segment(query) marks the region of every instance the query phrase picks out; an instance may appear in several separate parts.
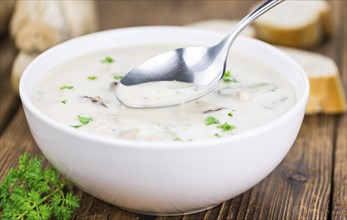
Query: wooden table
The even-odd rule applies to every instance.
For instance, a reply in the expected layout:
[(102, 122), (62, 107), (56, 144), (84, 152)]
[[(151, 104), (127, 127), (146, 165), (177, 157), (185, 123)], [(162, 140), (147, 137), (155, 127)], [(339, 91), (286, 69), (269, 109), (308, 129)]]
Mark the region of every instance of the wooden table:
[[(192, 215), (172, 217), (160, 217), (140, 215), (119, 209), (80, 191), (81, 200), (80, 207), (74, 214), (74, 219), (239, 219), (347, 219), (347, 127), (347, 118), (345, 113), (341, 115), (324, 115), (306, 116), (299, 135), (293, 147), (279, 166), (264, 180), (248, 191), (210, 210)], [(204, 19), (213, 19), (217, 18), (228, 19), (240, 18), (255, 1), (249, 1), (139, 1), (125, 1), (98, 1), (97, 6), (100, 18), (100, 30), (128, 26), (151, 25), (180, 25)], [(24, 152), (28, 152), (32, 155), (41, 155), (40, 151), (30, 134), (19, 99), (10, 89), (10, 70), (16, 51), (11, 41), (5, 36), (1, 36), (0, 65), (0, 99), (0, 130), (1, 134), (0, 163), (0, 179), (2, 179), (9, 169), (16, 165), (18, 157)], [(333, 58), (339, 67), (344, 85), (347, 89), (347, 64), (346, 39), (347, 35), (346, 16), (347, 5), (345, 0), (331, 1), (335, 17), (336, 33), (332, 39), (328, 40), (315, 50)]]

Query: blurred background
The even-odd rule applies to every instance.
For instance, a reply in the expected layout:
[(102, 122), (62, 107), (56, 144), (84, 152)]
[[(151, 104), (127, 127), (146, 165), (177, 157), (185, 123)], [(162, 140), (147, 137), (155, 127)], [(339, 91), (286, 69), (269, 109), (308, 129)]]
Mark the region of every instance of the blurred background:
[(251, 1), (219, 0), (202, 1), (196, 0), (157, 0), (133, 1), (97, 1), (97, 8), (99, 13), (100, 25), (100, 29), (107, 29), (128, 26), (155, 25), (185, 25), (194, 22), (211, 19), (238, 19), (247, 14), (251, 7), (260, 2), (255, 0)]

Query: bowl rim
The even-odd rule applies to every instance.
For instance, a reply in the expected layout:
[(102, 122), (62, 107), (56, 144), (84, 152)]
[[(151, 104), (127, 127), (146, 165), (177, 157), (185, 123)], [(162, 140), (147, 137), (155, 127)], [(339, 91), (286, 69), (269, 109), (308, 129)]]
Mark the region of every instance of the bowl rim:
[(73, 129), (57, 121), (41, 112), (33, 103), (31, 99), (32, 95), (26, 94), (25, 90), (25, 86), (31, 74), (31, 70), (34, 66), (39, 64), (41, 60), (58, 48), (63, 45), (69, 44), (82, 39), (93, 38), (102, 35), (141, 31), (163, 31), (167, 30), (180, 32), (189, 30), (190, 31), (203, 34), (211, 34), (225, 36), (222, 32), (199, 29), (189, 27), (175, 26), (140, 26), (136, 27), (127, 27), (108, 30), (97, 32), (71, 39), (50, 48), (42, 53), (29, 64), (24, 71), (21, 77), (19, 87), (19, 94), (24, 108), (29, 111), (37, 117), (44, 123), (59, 130), (64, 133), (67, 133), (75, 137), (94, 142), (102, 143), (116, 147), (122, 147), (140, 149), (160, 149), (162, 150), (186, 148), (197, 148), (213, 146), (228, 142), (230, 148), (232, 147), (231, 143), (257, 135), (268, 131), (287, 120), (304, 108), (305, 108), (308, 100), (310, 86), (307, 76), (302, 68), (293, 58), (271, 45), (253, 38), (242, 36), (238, 36), (245, 41), (252, 41), (260, 46), (272, 51), (278, 56), (287, 61), (290, 65), (294, 65), (301, 73), (301, 77), (304, 83), (304, 87), (303, 96), (297, 98), (295, 105), (291, 107), (288, 111), (271, 121), (236, 135), (232, 135), (221, 138), (213, 139), (207, 139), (191, 141), (153, 141), (133, 140), (119, 139), (105, 135), (90, 133)]

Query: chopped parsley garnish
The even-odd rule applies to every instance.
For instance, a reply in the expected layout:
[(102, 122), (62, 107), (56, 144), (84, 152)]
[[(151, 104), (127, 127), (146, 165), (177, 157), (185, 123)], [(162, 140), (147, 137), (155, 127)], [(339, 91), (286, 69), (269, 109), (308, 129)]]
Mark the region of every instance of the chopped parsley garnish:
[(207, 125), (218, 124), (220, 123), (219, 120), (212, 116), (208, 116), (205, 120), (205, 124)]
[(67, 104), (67, 100), (62, 100), (61, 103), (63, 104)]
[(70, 127), (77, 128), (78, 128), (84, 125), (81, 124), (79, 125), (73, 125)]
[[(219, 120), (212, 116), (208, 116), (205, 120), (205, 125), (210, 126), (208, 125), (217, 124), (217, 126), (216, 127), (223, 130), (224, 131), (230, 131), (236, 128), (234, 125), (231, 125), (226, 122), (224, 124), (220, 123), (220, 121)], [(232, 113), (230, 111), (228, 114), (229, 117), (233, 117)], [(220, 136), (217, 132), (215, 135), (216, 137), (220, 137)]]
[(69, 89), (73, 89), (74, 87), (70, 85), (63, 85), (65, 86), (61, 86), (60, 89), (60, 90)]
[(104, 63), (113, 63), (114, 61), (112, 57), (106, 57), (101, 61)]
[(233, 125), (231, 125), (226, 122), (225, 123), (217, 126), (217, 128), (219, 128), (223, 130), (224, 131), (229, 131), (235, 129), (235, 126)]
[(78, 115), (79, 122), (84, 125), (88, 124), (89, 122), (93, 121), (93, 118), (89, 117), (84, 117), (80, 115)]
[(112, 77), (116, 80), (120, 80), (124, 77), (120, 75), (119, 75), (115, 75)]
[(91, 76), (86, 77), (90, 80), (96, 80), (97, 78), (98, 77), (93, 75)]
[(231, 77), (231, 71), (226, 71), (224, 75), (224, 77), (229, 78), (227, 77)]
[(178, 137), (177, 137), (173, 140), (176, 141), (183, 141)]
[(93, 121), (93, 118), (91, 117), (84, 117), (80, 115), (78, 115), (79, 122), (82, 124), (77, 125), (73, 125), (70, 127), (77, 128), (78, 128), (84, 125), (86, 125), (92, 121)]
[(232, 78), (231, 71), (226, 71), (223, 77), (223, 81), (226, 83), (237, 83), (238, 81), (234, 78), (233, 77)]

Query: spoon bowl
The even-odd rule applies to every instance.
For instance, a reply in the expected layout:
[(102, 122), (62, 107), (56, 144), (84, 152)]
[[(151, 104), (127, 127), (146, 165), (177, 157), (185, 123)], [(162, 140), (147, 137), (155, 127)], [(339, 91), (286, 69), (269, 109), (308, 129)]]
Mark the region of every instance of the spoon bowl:
[[(117, 87), (116, 97), (126, 106), (138, 108), (154, 108), (171, 106), (187, 102), (200, 97), (206, 94), (215, 88), (218, 84), (223, 74), (226, 62), (221, 59), (212, 63), (206, 61), (213, 58), (213, 49), (204, 47), (188, 47), (174, 50), (158, 55), (148, 60), (131, 71), (122, 79)], [(165, 94), (165, 98), (162, 98), (163, 94)], [(208, 74), (212, 72), (216, 74)]]
[(116, 96), (119, 101), (126, 106), (136, 108), (149, 108), (166, 107), (181, 104), (202, 97), (216, 88), (225, 73), (226, 61), (230, 47), (241, 31), (257, 18), (284, 0), (267, 0), (262, 3), (239, 22), (224, 39), (217, 44), (211, 47), (189, 47), (172, 50), (156, 56), (139, 65), (125, 75), (116, 88)]

